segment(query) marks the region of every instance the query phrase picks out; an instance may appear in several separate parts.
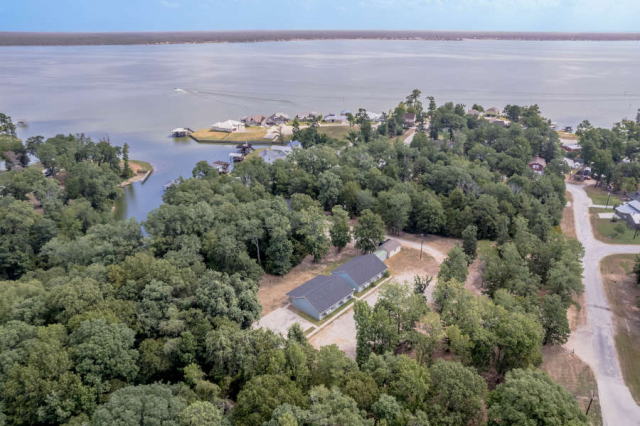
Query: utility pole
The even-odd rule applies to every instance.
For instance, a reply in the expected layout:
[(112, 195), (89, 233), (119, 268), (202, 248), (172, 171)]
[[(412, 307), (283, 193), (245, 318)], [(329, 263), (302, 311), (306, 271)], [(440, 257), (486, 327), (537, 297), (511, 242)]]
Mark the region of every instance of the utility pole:
[(608, 205), (610, 200), (611, 190), (609, 189), (608, 193), (608, 197), (607, 202), (605, 207), (605, 211), (608, 207)]
[(592, 389), (592, 393), (590, 401), (586, 411), (585, 415), (588, 415), (589, 411), (595, 396), (595, 393)]
[(422, 257), (422, 252), (423, 244), (423, 240), (424, 234), (420, 234), (421, 236), (421, 244), (420, 248), (421, 246), (420, 253), (420, 260)]

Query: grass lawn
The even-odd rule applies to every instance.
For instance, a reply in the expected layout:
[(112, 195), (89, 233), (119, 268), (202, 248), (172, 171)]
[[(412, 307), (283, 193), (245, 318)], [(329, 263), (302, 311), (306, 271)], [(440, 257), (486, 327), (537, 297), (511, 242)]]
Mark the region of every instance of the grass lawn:
[(603, 277), (603, 282), (609, 303), (614, 313), (613, 317), (617, 328), (615, 339), (617, 349), (625, 382), (630, 389), (635, 400), (640, 404), (640, 370), (637, 363), (640, 358), (640, 309), (638, 305), (640, 298), (640, 290), (636, 284), (632, 271), (635, 260), (635, 255), (630, 254), (611, 255), (603, 259), (600, 266)]
[[(604, 188), (598, 187), (597, 189), (594, 185), (584, 186), (585, 191), (595, 205), (606, 205), (608, 197), (608, 192)], [(620, 199), (616, 195), (612, 193), (608, 204), (612, 206), (617, 204), (621, 204)]]
[(143, 172), (145, 173), (152, 170), (154, 169), (150, 163), (138, 160), (129, 160), (129, 163), (138, 166), (138, 172)]
[(319, 126), (317, 130), (319, 134), (324, 134), (332, 138), (340, 140), (344, 138), (348, 135), (350, 131), (359, 131), (357, 127), (353, 127), (345, 125), (329, 126), (323, 126)]
[(560, 131), (558, 132), (557, 132), (560, 138), (570, 140), (578, 140), (578, 136), (574, 134)]
[[(640, 244), (640, 232), (638, 232), (638, 236), (634, 239), (635, 230), (628, 226), (624, 221), (618, 220), (617, 222), (613, 222), (609, 219), (599, 219), (597, 213), (593, 212), (590, 215), (591, 222), (595, 238), (603, 242), (611, 244)], [(620, 223), (624, 225), (624, 232), (617, 234), (615, 230), (616, 225)], [(600, 209), (601, 212), (605, 210)]]
[(229, 133), (225, 132), (212, 131), (209, 129), (202, 129), (192, 133), (191, 137), (199, 142), (250, 142), (259, 141), (262, 143), (269, 143), (269, 141), (263, 137), (267, 134), (267, 129), (262, 127), (255, 126), (253, 127), (247, 127), (246, 131)]
[(489, 240), (479, 240), (478, 243), (477, 248), (477, 252), (478, 256), (484, 255), (488, 255), (492, 246), (494, 245), (494, 242)]

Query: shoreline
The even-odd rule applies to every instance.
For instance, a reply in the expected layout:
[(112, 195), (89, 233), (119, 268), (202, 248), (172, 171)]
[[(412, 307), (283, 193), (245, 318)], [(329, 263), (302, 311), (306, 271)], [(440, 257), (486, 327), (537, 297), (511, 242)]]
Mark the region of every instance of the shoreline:
[(359, 40), (398, 41), (462, 41), (485, 40), (526, 41), (640, 41), (640, 32), (632, 33), (526, 32), (470, 31), (343, 31), (339, 30), (325, 31), (201, 31), (179, 32), (105, 32), (98, 33), (78, 32), (0, 32), (0, 46), (92, 46), (202, 44), (278, 42), (297, 41)]
[(144, 181), (154, 172), (155, 168), (151, 163), (143, 162), (139, 160), (130, 160), (130, 166), (135, 174), (130, 178), (119, 183), (117, 187), (124, 188), (136, 182), (140, 181)]

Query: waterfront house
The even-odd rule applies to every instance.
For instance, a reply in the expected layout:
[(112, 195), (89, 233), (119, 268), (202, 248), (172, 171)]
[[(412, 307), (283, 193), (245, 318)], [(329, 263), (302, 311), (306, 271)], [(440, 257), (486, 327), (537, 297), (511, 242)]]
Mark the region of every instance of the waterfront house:
[(640, 201), (633, 200), (620, 206), (615, 207), (615, 212), (618, 217), (626, 222), (630, 226), (634, 228), (640, 225)]
[(298, 287), (287, 293), (290, 298), (291, 302), (294, 306), (317, 320), (321, 320), (346, 303), (351, 299), (355, 290), (352, 286), (343, 276), (333, 274), (329, 276), (323, 275), (317, 276)]
[(487, 108), (485, 115), (492, 116), (496, 116), (496, 117), (500, 115), (500, 110), (496, 107), (492, 107), (488, 109)]
[(311, 112), (298, 113), (295, 117), (300, 121), (306, 122), (307, 121), (311, 121), (315, 119), (315, 118), (319, 116), (319, 112), (315, 112)]
[(294, 148), (290, 146), (273, 146), (262, 151), (258, 155), (268, 164), (273, 164), (276, 160), (280, 159), (284, 159), (292, 152)]
[(369, 112), (367, 112), (367, 117), (373, 122), (381, 122), (383, 117), (381, 113)]
[(252, 115), (242, 118), (241, 121), (247, 126), (261, 126), (265, 125), (266, 121), (267, 121), (268, 117), (264, 115)]
[(346, 117), (342, 116), (338, 116), (333, 114), (330, 114), (324, 117), (324, 121), (328, 123), (337, 123), (344, 124), (348, 121)]
[(212, 165), (219, 173), (224, 174), (228, 173), (230, 164), (229, 162), (221, 161), (213, 161)]
[(404, 113), (404, 123), (406, 127), (412, 127), (415, 125), (416, 121), (416, 114), (414, 113)]
[(173, 137), (177, 138), (186, 137), (190, 135), (191, 134), (191, 130), (186, 128), (177, 128), (172, 130), (171, 135)]
[(286, 114), (279, 112), (272, 114), (266, 121), (266, 124), (272, 126), (277, 126), (285, 124), (289, 121), (289, 116)]
[(531, 169), (535, 172), (539, 174), (543, 174), (547, 164), (545, 159), (542, 158), (538, 156), (536, 156), (530, 160), (528, 164)]
[(254, 151), (252, 144), (246, 142), (241, 144), (236, 145), (236, 147), (241, 154), (246, 155)]
[(332, 271), (332, 275), (339, 275), (345, 278), (353, 287), (356, 292), (361, 292), (383, 276), (388, 267), (374, 254), (367, 254), (352, 259), (346, 263)]
[(245, 124), (241, 122), (233, 120), (226, 120), (228, 121), (220, 122), (216, 123), (211, 126), (211, 130), (214, 131), (231, 133), (245, 130)]
[(467, 114), (472, 115), (478, 117), (481, 115), (480, 111), (479, 111), (475, 109), (470, 109), (467, 113)]

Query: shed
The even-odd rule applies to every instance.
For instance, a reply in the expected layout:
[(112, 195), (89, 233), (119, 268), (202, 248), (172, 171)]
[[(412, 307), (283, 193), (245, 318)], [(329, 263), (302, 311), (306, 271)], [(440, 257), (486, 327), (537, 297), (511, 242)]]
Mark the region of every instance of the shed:
[(332, 275), (342, 275), (352, 285), (355, 291), (361, 292), (377, 280), (381, 278), (388, 268), (376, 254), (369, 254), (367, 255), (359, 256), (347, 262), (333, 271)]
[(380, 244), (379, 249), (383, 250), (387, 252), (387, 258), (389, 258), (393, 256), (398, 253), (401, 249), (401, 243), (396, 240), (391, 239), (387, 239), (384, 243)]
[(186, 128), (176, 128), (171, 131), (171, 136), (173, 137), (177, 137), (177, 138), (189, 136), (191, 132), (191, 130)]
[(229, 162), (221, 161), (214, 161), (212, 164), (213, 167), (217, 169), (219, 173), (223, 173), (224, 174), (229, 172), (229, 168), (230, 164)]
[(546, 160), (538, 156), (531, 159), (528, 164), (531, 169), (535, 172), (539, 174), (542, 174), (547, 165)]
[(485, 115), (498, 116), (500, 115), (500, 111), (499, 108), (495, 107), (490, 107), (492, 108), (487, 109)]
[(352, 286), (343, 276), (331, 274), (331, 276), (319, 275), (287, 293), (290, 298), (293, 305), (317, 320), (320, 320), (347, 302), (353, 296), (354, 290)]

